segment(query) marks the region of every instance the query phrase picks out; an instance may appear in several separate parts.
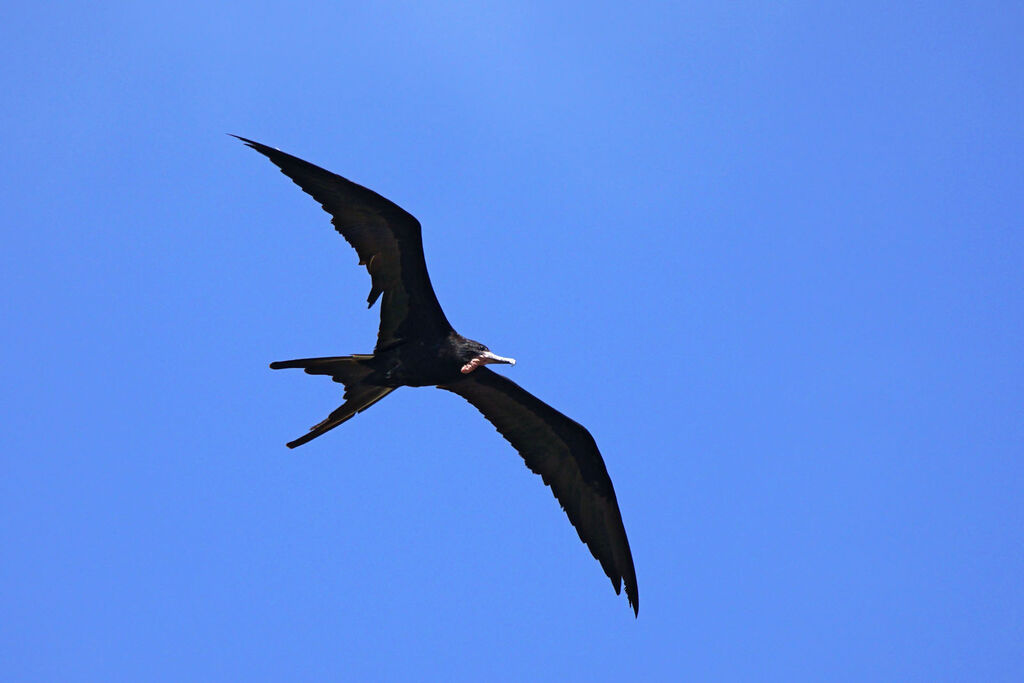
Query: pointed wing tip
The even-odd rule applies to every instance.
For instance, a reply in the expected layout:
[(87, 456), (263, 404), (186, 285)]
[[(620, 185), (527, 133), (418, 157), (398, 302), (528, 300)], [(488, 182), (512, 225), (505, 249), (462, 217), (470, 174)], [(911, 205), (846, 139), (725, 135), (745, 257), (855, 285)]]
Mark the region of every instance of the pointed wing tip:
[[(623, 582), (628, 603), (633, 609), (635, 618), (638, 617), (639, 606), (638, 589), (634, 571), (629, 575), (623, 577)], [(617, 588), (616, 592), (619, 592)]]
[(247, 146), (265, 155), (269, 156), (269, 153), (279, 151), (268, 146), (250, 139), (239, 136), (234, 134), (228, 133), (229, 136), (237, 139), (242, 142)]
[(631, 585), (628, 581), (622, 579), (621, 583), (613, 578), (612, 583), (617, 595), (621, 594), (622, 583), (625, 584), (627, 599), (629, 606), (633, 609), (635, 618), (638, 618), (639, 602), (635, 583)]

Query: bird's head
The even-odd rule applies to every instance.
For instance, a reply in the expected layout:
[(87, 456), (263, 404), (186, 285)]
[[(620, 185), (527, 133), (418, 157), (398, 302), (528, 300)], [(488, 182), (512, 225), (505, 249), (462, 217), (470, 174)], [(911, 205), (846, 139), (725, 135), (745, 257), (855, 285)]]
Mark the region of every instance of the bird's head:
[(472, 372), (479, 367), (483, 365), (495, 363), (515, 365), (516, 359), (499, 356), (490, 351), (486, 346), (476, 341), (465, 339), (459, 350), (459, 358), (464, 363), (461, 368), (462, 374), (467, 374)]

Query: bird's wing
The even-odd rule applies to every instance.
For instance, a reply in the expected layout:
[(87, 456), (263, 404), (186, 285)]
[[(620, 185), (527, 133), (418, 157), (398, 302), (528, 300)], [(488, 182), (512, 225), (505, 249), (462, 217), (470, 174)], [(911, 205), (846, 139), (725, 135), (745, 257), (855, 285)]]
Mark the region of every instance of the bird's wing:
[(629, 603), (638, 612), (638, 590), (632, 556), (611, 480), (594, 439), (585, 428), (540, 400), (510, 380), (485, 368), (480, 368), (456, 381), (439, 387), (460, 395), (477, 408), (518, 451), (532, 471), (540, 475), (551, 489), (584, 543), (599, 562), (618, 593), (623, 581)]
[(429, 279), (423, 253), (420, 224), (411, 214), (375, 192), (298, 158), (254, 141), (234, 136), (272, 161), (282, 172), (319, 203), (332, 217), (335, 228), (356, 250), (361, 265), (365, 265), (371, 276), (371, 290), (367, 300), (370, 307), (383, 294), (380, 325), (376, 350), (381, 351), (405, 340), (443, 337), (452, 329), (441, 308)]

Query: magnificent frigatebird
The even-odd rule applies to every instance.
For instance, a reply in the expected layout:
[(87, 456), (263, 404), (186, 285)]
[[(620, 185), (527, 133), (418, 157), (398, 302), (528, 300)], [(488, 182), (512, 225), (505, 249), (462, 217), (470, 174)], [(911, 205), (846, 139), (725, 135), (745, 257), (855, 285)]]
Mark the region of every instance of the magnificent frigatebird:
[(270, 363), (271, 369), (300, 368), (309, 374), (326, 375), (345, 386), (344, 403), (303, 436), (287, 444), (290, 449), (308, 442), (365, 410), (400, 386), (435, 386), (460, 395), (478, 409), (517, 450), (529, 468), (549, 486), (581, 538), (611, 580), (617, 594), (623, 581), (629, 603), (638, 615), (638, 589), (632, 557), (613, 486), (593, 437), (584, 427), (533, 396), (508, 379), (482, 366), (493, 363), (516, 364), (514, 359), (497, 356), (484, 345), (457, 334), (445, 316), (429, 280), (422, 247), (420, 223), (413, 216), (377, 193), (300, 159), (254, 141), (234, 136), (266, 157), (331, 215), (336, 229), (352, 246), (371, 275), (370, 307), (383, 295), (378, 336), (373, 354), (300, 359)]

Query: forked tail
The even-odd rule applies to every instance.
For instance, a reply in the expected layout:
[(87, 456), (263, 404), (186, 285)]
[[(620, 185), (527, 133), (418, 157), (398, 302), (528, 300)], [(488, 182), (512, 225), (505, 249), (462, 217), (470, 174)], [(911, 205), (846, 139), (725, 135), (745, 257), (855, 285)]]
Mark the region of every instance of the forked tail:
[(368, 362), (374, 358), (370, 355), (356, 355), (352, 356), (300, 359), (270, 363), (271, 369), (302, 368), (309, 374), (331, 376), (334, 381), (345, 384), (345, 402), (321, 422), (313, 426), (309, 432), (301, 437), (288, 443), (288, 448), (295, 448), (323, 434), (346, 421), (356, 414), (365, 410), (393, 391), (394, 387), (384, 387), (366, 383), (373, 371)]

